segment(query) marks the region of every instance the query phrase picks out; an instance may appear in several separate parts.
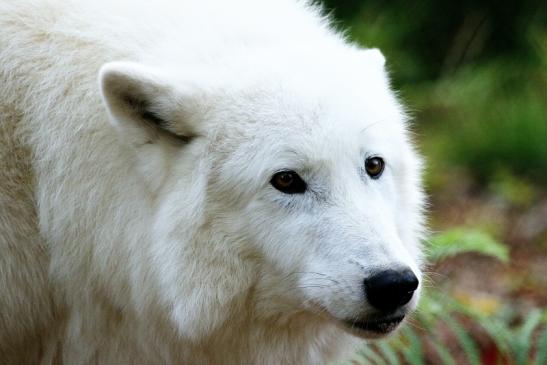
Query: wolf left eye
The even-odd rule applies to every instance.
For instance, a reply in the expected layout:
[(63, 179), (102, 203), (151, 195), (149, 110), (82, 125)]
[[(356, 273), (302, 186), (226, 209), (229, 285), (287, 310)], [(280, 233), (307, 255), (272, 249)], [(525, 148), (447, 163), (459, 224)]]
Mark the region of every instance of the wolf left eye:
[(273, 187), (282, 192), (288, 194), (292, 194), (303, 193), (306, 191), (307, 185), (300, 177), (296, 172), (289, 170), (284, 170), (286, 171), (281, 171), (273, 175), (272, 179), (270, 181)]
[(380, 157), (371, 157), (366, 159), (365, 164), (365, 169), (367, 173), (370, 177), (374, 179), (378, 179), (382, 174), (384, 170), (385, 164), (384, 160)]

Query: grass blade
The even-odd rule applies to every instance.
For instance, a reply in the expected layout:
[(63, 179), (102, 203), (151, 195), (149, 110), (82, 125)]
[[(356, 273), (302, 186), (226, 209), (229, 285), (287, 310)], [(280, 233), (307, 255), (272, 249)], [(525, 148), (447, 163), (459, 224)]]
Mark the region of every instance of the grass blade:
[(456, 336), (469, 361), (471, 365), (480, 365), (481, 363), (479, 350), (474, 340), (458, 322), (449, 316), (445, 316), (444, 319), (446, 323)]
[(366, 360), (368, 362), (365, 364), (383, 365), (387, 365), (384, 359), (379, 355), (378, 355), (372, 347), (368, 345), (364, 345), (359, 351), (358, 354)]
[(536, 327), (540, 324), (541, 318), (541, 312), (538, 310), (533, 310), (527, 317), (519, 332), (519, 334), (515, 342), (516, 365), (526, 365), (528, 361), (531, 356), (530, 352), (532, 345), (532, 335)]
[(498, 318), (492, 317), (478, 311), (471, 307), (466, 306), (451, 298), (445, 296), (441, 293), (435, 293), (434, 298), (446, 308), (448, 308), (453, 312), (462, 314), (468, 317), (481, 326), (487, 333), (496, 346), (501, 357), (505, 359), (515, 358), (511, 344), (514, 340), (514, 332)]
[(379, 343), (378, 342), (378, 347), (389, 365), (399, 365), (400, 363), (399, 358), (397, 352), (390, 344), (383, 341)]
[(450, 352), (446, 349), (445, 345), (436, 340), (432, 340), (432, 344), (435, 350), (439, 356), (443, 365), (456, 365), (456, 362), (454, 358)]
[(537, 343), (536, 364), (546, 364), (547, 362), (547, 327), (545, 327), (540, 335)]
[(405, 359), (410, 365), (422, 365), (425, 363), (421, 340), (415, 332), (409, 327), (404, 327), (402, 331), (405, 337), (409, 342), (409, 347), (403, 348), (402, 352)]

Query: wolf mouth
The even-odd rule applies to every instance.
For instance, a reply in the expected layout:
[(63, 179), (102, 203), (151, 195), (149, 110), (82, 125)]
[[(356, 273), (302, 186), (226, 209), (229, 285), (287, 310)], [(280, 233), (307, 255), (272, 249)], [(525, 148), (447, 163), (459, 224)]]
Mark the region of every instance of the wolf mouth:
[(384, 318), (370, 320), (356, 321), (345, 321), (345, 323), (353, 329), (356, 329), (368, 332), (372, 332), (379, 335), (387, 334), (391, 332), (401, 323), (404, 318), (404, 315), (400, 316)]

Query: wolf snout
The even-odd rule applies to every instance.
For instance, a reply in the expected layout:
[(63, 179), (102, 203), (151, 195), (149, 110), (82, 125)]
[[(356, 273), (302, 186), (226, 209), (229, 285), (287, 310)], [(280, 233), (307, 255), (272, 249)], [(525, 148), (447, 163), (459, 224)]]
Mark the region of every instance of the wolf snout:
[(416, 276), (409, 268), (395, 270), (390, 269), (377, 272), (366, 278), (364, 281), (365, 296), (370, 305), (379, 310), (387, 312), (396, 310), (396, 309), (405, 305), (411, 300), (415, 290), (418, 288), (419, 282)]

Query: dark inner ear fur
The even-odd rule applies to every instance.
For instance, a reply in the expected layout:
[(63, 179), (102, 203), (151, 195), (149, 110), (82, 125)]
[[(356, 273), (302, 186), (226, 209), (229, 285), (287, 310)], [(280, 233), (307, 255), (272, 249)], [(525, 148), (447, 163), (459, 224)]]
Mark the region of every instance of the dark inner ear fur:
[(151, 110), (148, 102), (134, 95), (126, 94), (122, 96), (122, 100), (135, 115), (136, 116), (152, 127), (156, 129), (160, 136), (163, 136), (176, 141), (186, 143), (191, 140), (191, 136), (187, 136), (181, 135), (173, 131), (173, 123), (164, 118), (157, 113)]

